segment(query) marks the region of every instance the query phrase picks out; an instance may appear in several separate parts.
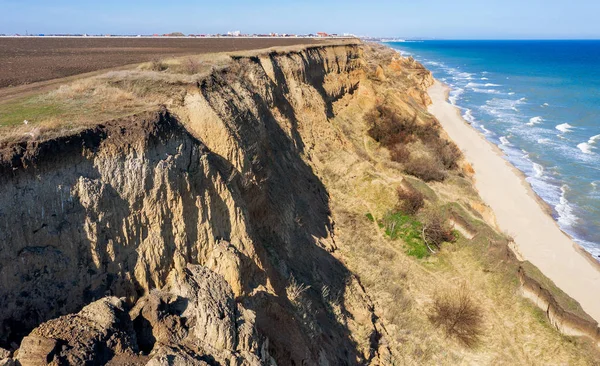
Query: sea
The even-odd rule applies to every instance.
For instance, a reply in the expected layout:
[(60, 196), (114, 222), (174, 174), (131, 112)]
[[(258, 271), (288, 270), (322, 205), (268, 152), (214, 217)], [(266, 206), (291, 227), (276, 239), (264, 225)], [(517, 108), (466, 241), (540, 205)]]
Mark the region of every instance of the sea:
[(405, 56), (412, 56), (433, 72), (434, 77), (451, 87), (449, 101), (459, 108), (465, 120), (490, 141), (504, 151), (506, 159), (524, 173), (533, 189), (553, 210), (553, 216), (561, 228), (596, 258), (600, 258), (600, 41), (583, 40), (555, 41), (430, 41), (384, 42)]

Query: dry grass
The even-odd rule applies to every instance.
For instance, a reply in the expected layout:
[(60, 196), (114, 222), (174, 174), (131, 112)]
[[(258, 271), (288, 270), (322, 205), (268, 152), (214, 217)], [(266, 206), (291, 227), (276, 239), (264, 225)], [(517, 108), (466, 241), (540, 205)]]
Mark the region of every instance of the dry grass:
[(286, 288), (286, 293), (289, 300), (293, 303), (298, 303), (299, 300), (302, 294), (306, 291), (311, 287), (297, 281), (293, 275), (291, 275), (289, 281), (288, 285)]
[[(517, 293), (519, 284), (513, 267), (506, 263), (502, 248), (503, 237), (467, 210), (457, 210), (479, 234), (471, 241), (461, 236), (455, 245), (444, 246), (437, 254), (424, 259), (416, 259), (405, 254), (401, 240), (390, 241), (364, 213), (371, 213), (377, 222), (397, 204), (389, 198), (400, 184), (398, 164), (389, 164), (390, 155), (381, 154), (374, 141), (368, 130), (373, 124), (357, 125), (355, 115), (361, 112), (350, 106), (339, 114), (332, 122), (357, 149), (356, 157), (367, 155), (375, 164), (348, 163), (358, 159), (342, 146), (324, 142), (328, 146), (319, 151), (320, 142), (316, 143), (315, 152), (322, 162), (325, 182), (332, 198), (339, 254), (351, 271), (357, 274), (374, 303), (377, 316), (386, 329), (382, 340), (392, 349), (392, 355), (384, 360), (389, 364), (424, 365), (460, 365), (571, 364), (583, 365), (594, 364), (598, 351), (591, 352), (586, 343), (564, 338), (551, 327), (545, 317)], [(441, 288), (453, 289), (457, 282), (469, 282), (469, 291), (476, 304), (485, 314), (477, 347), (468, 347), (438, 331), (429, 318), (432, 301)], [(412, 185), (419, 184), (419, 191), (427, 193), (427, 200), (437, 206), (452, 202), (465, 202), (466, 208), (470, 205), (483, 205), (471, 186), (467, 188), (457, 184), (455, 179), (448, 179), (441, 183), (428, 184), (416, 178), (408, 177)], [(410, 156), (433, 155), (433, 149), (418, 136), (418, 144), (406, 144)], [(379, 103), (373, 94), (361, 93), (357, 102), (363, 110), (373, 110)], [(379, 92), (394, 80), (389, 76), (387, 83), (361, 84), (364, 89), (373, 88)], [(356, 135), (356, 131), (364, 131), (371, 139)]]

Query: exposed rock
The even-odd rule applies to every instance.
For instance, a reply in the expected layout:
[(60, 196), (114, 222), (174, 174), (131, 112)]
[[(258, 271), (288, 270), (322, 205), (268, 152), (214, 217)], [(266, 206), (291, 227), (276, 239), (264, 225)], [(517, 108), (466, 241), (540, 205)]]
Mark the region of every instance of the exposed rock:
[(77, 314), (64, 316), (42, 324), (23, 339), (17, 358), (21, 365), (26, 366), (44, 365), (50, 363), (57, 365), (104, 364), (116, 354), (137, 352), (136, 336), (127, 312), (125, 311), (123, 301), (114, 297), (108, 297), (97, 301), (85, 307)]
[[(365, 73), (361, 50), (357, 45), (312, 47), (283, 53), (270, 51), (258, 57), (237, 57), (225, 68), (216, 70), (202, 80), (181, 87), (182, 100), (164, 109), (110, 122), (65, 137), (15, 146), (0, 152), (0, 302), (0, 345), (17, 341), (45, 321), (22, 342), (19, 359), (85, 362), (100, 362), (149, 357), (151, 362), (212, 363), (249, 365), (268, 364), (364, 364), (377, 358), (379, 332), (371, 301), (342, 260), (331, 253), (337, 251), (330, 198), (320, 173), (323, 148), (349, 147), (351, 143), (332, 122), (340, 108), (348, 105), (356, 93), (373, 92), (360, 87)], [(118, 319), (124, 309), (105, 296), (123, 297), (133, 307), (128, 318), (115, 323), (85, 311), (48, 321), (61, 315), (77, 312), (87, 304), (111, 309)], [(417, 87), (427, 82), (427, 71), (410, 62), (398, 72), (414, 72), (415, 99), (423, 98)], [(285, 295), (290, 276), (312, 287), (293, 303)], [(379, 67), (379, 76), (391, 81), (393, 72)], [(324, 287), (336, 294), (330, 298), (322, 295)]]
[(385, 75), (385, 73), (383, 69), (379, 64), (376, 69), (376, 74), (375, 72), (376, 78), (380, 81), (386, 81), (387, 79)]
[(197, 362), (209, 359), (224, 363), (246, 365), (259, 365), (259, 339), (254, 327), (255, 314), (235, 303), (231, 288), (222, 276), (202, 266), (188, 265), (185, 270), (170, 277), (169, 282), (162, 290), (153, 291), (147, 296), (141, 298), (131, 312), (142, 351), (151, 352), (154, 362), (160, 362), (170, 354), (176, 353), (173, 357), (184, 362), (190, 357)]
[(209, 364), (196, 355), (194, 355), (188, 350), (184, 350), (180, 348), (174, 348), (167, 346), (162, 346), (155, 352), (153, 358), (145, 365), (150, 366), (188, 366), (186, 365), (195, 366), (208, 366)]

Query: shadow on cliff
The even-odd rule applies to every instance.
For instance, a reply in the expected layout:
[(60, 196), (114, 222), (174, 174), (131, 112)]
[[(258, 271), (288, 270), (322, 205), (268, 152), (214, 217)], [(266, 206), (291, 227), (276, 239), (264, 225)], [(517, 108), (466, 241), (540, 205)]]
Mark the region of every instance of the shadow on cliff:
[[(342, 314), (351, 318), (344, 304), (345, 292), (353, 278), (348, 269), (330, 253), (335, 250), (328, 194), (324, 185), (303, 158), (304, 143), (298, 130), (298, 119), (286, 96), (289, 92), (287, 81), (276, 61), (272, 59), (276, 80), (258, 88), (245, 82), (246, 78), (233, 80), (226, 75), (215, 75), (200, 85), (200, 91), (222, 120), (232, 124), (237, 136), (243, 136), (237, 142), (250, 162), (249, 172), (239, 172), (225, 159), (214, 154), (210, 156), (229, 182), (240, 194), (247, 208), (252, 240), (260, 246), (257, 250), (277, 297), (262, 291), (244, 300), (244, 305), (257, 313), (257, 325), (261, 333), (269, 339), (269, 353), (281, 364), (314, 364), (323, 356), (332, 364), (345, 365), (366, 362), (343, 321), (335, 317), (323, 292), (329, 293), (340, 304)], [(310, 287), (294, 301), (290, 301), (286, 289), (292, 280)], [(291, 123), (289, 134), (283, 130), (273, 113), (274, 108)], [(258, 59), (251, 59), (251, 63), (245, 67), (264, 73)], [(273, 100), (267, 100), (252, 91), (267, 87), (267, 94)], [(325, 76), (315, 76), (312, 80), (323, 80)], [(325, 105), (330, 105), (333, 99), (328, 97)], [(250, 95), (252, 103), (248, 102), (244, 95)], [(253, 178), (251, 183), (247, 178), (249, 173)], [(265, 75), (259, 80), (269, 80)], [(325, 74), (323, 67), (319, 72)]]
[[(229, 236), (231, 225), (227, 206), (205, 176), (199, 158), (207, 153), (205, 146), (194, 138), (164, 110), (112, 122), (69, 136), (33, 144), (23, 144), (8, 152), (0, 152), (0, 184), (3, 188), (0, 215), (5, 227), (0, 231), (0, 346), (10, 348), (11, 343), (17, 343), (40, 323), (62, 315), (78, 312), (83, 306), (105, 296), (126, 297), (131, 303), (149, 289), (163, 286), (169, 271), (173, 268), (175, 251), (185, 262), (198, 263), (199, 222), (218, 221), (217, 236)], [(211, 197), (213, 216), (209, 218), (195, 197)], [(180, 202), (183, 223), (175, 223), (172, 204)], [(140, 244), (147, 242), (145, 251), (151, 250), (152, 258), (140, 258)], [(132, 161), (145, 162), (136, 167), (129, 165)], [(175, 199), (168, 197), (168, 191), (175, 192)], [(107, 164), (102, 172), (98, 166)]]

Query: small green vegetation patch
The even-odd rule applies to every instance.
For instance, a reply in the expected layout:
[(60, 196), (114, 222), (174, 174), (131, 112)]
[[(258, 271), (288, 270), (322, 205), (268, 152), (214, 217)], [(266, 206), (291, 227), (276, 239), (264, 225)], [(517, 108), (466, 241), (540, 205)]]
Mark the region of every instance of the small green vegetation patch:
[(417, 220), (413, 217), (399, 212), (387, 214), (383, 219), (379, 221), (379, 225), (385, 230), (386, 235), (393, 240), (400, 239), (405, 242), (405, 249), (407, 254), (418, 258), (423, 258), (429, 256), (429, 252), (422, 238), (421, 234), (423, 226), (422, 223)]
[(34, 97), (30, 98), (24, 99), (9, 102), (4, 104), (0, 104), (0, 126), (12, 126), (23, 125), (25, 120), (29, 123), (35, 123), (42, 119), (46, 119), (50, 117), (55, 117), (60, 115), (64, 112), (57, 103), (50, 102), (41, 100), (40, 98)]

